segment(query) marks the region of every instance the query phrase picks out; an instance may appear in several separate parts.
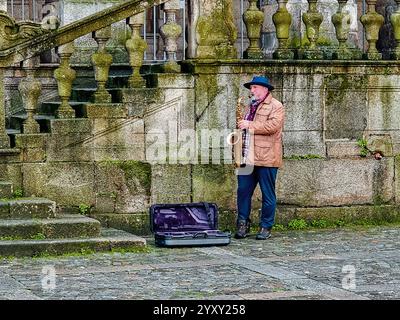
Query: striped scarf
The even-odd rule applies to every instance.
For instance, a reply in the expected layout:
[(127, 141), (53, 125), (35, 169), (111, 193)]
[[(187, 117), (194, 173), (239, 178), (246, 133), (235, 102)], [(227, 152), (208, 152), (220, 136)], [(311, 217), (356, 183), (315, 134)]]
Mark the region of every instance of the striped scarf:
[[(265, 96), (259, 99), (256, 99), (253, 97), (249, 105), (248, 111), (244, 117), (244, 120), (253, 121), (258, 107), (268, 96), (270, 92), (268, 92)], [(243, 161), (245, 164), (248, 156), (250, 144), (250, 134), (249, 129), (244, 129), (242, 132), (243, 144), (242, 149), (243, 157)]]

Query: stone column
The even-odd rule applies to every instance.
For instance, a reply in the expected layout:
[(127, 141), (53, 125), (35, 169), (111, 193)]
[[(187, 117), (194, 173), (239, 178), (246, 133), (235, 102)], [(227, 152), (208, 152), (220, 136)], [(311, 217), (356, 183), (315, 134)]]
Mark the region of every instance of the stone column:
[(9, 148), (10, 146), (10, 142), (9, 137), (6, 132), (5, 121), (6, 112), (5, 107), (5, 97), (4, 76), (4, 68), (0, 68), (0, 148)]
[(400, 60), (400, 0), (395, 0), (397, 5), (397, 8), (395, 12), (390, 17), (394, 32), (394, 36), (396, 40), (396, 47), (391, 53), (391, 58), (395, 60)]
[(196, 25), (196, 38), (197, 46), (196, 57), (203, 59), (228, 59), (237, 58), (237, 53), (234, 44), (237, 38), (237, 30), (233, 21), (232, 0), (221, 0), (217, 1), (213, 0), (199, 0), (199, 16)]
[(263, 12), (258, 9), (256, 4), (258, 0), (249, 0), (249, 7), (243, 14), (243, 20), (246, 26), (248, 38), (250, 43), (249, 46), (244, 53), (244, 58), (253, 59), (259, 59), (263, 58), (263, 54), (260, 45), (260, 38), (261, 30), (264, 19)]
[(107, 41), (111, 38), (111, 26), (109, 26), (93, 32), (92, 36), (98, 44), (98, 48), (97, 52), (92, 55), (92, 62), (95, 67), (95, 78), (97, 82), (97, 89), (94, 95), (95, 99), (95, 103), (111, 103), (111, 94), (108, 93), (105, 87), (106, 81), (107, 83), (109, 73), (109, 69), (112, 63), (112, 55), (106, 52), (106, 45)]
[(160, 32), (164, 42), (164, 49), (167, 55), (167, 61), (163, 67), (165, 72), (180, 72), (180, 67), (176, 61), (177, 44), (177, 40), (182, 32), (182, 27), (176, 23), (176, 13), (179, 9), (179, 0), (173, 0), (164, 4), (164, 10), (166, 13), (166, 23), (160, 28)]
[(73, 108), (69, 105), (69, 99), (71, 95), (72, 89), (72, 84), (76, 76), (76, 71), (71, 68), (69, 62), (70, 58), (74, 51), (74, 43), (70, 42), (58, 48), (58, 54), (60, 58), (60, 66), (54, 72), (54, 76), (57, 81), (58, 88), (58, 92), (61, 100), (61, 104), (56, 113), (56, 118), (75, 118), (75, 112)]
[(277, 12), (273, 16), (273, 21), (276, 28), (276, 34), (278, 39), (279, 45), (278, 49), (274, 52), (273, 57), (277, 59), (293, 59), (294, 55), (294, 52), (288, 48), (289, 31), (290, 29), (292, 18), (286, 7), (287, 0), (278, 0), (278, 8)]
[(350, 16), (347, 12), (343, 12), (343, 8), (347, 1), (348, 0), (338, 0), (339, 4), (338, 11), (332, 17), (332, 23), (334, 24), (336, 32), (336, 36), (339, 42), (339, 46), (333, 54), (333, 58), (337, 59), (346, 60), (352, 59), (352, 54), (348, 47), (346, 43), (349, 35), (350, 27)]
[(323, 52), (317, 47), (316, 43), (318, 39), (319, 35), (319, 28), (323, 20), (322, 14), (318, 12), (316, 6), (317, 0), (308, 0), (309, 6), (308, 12), (303, 14), (302, 19), (306, 27), (306, 31), (307, 37), (310, 42), (309, 48), (303, 52), (303, 59), (323, 59)]
[(144, 78), (140, 75), (140, 68), (143, 64), (144, 53), (147, 47), (146, 41), (142, 39), (140, 32), (141, 28), (144, 23), (144, 11), (128, 18), (128, 23), (132, 30), (131, 39), (126, 40), (126, 47), (128, 51), (130, 60), (130, 64), (133, 70), (133, 72), (129, 79), (129, 84), (131, 88), (146, 87), (146, 82)]
[(367, 13), (361, 16), (360, 21), (364, 25), (366, 38), (368, 42), (368, 51), (364, 54), (364, 58), (371, 60), (378, 60), (382, 59), (382, 54), (378, 52), (376, 47), (376, 43), (379, 37), (379, 31), (384, 22), (384, 17), (376, 12), (375, 7), (377, 0), (367, 0), (368, 8)]
[(7, 0), (0, 0), (0, 10), (2, 10), (6, 12), (7, 12)]
[(40, 132), (40, 127), (38, 122), (33, 118), (36, 113), (38, 99), (41, 93), (41, 82), (34, 78), (34, 74), (37, 67), (38, 61), (35, 57), (27, 60), (23, 62), (23, 67), (26, 71), (26, 78), (22, 79), (19, 84), (18, 88), (22, 98), (23, 104), (27, 113), (27, 118), (23, 124), (23, 133), (28, 134), (34, 134)]

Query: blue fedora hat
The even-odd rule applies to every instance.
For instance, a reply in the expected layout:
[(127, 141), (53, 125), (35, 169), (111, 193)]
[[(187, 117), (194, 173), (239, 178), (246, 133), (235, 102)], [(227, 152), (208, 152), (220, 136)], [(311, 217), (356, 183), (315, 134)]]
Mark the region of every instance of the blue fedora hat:
[(250, 86), (253, 85), (258, 85), (263, 86), (267, 88), (271, 91), (274, 90), (274, 86), (273, 86), (269, 83), (269, 79), (267, 77), (259, 76), (254, 76), (252, 80), (252, 81), (245, 83), (244, 86), (245, 87), (250, 90)]

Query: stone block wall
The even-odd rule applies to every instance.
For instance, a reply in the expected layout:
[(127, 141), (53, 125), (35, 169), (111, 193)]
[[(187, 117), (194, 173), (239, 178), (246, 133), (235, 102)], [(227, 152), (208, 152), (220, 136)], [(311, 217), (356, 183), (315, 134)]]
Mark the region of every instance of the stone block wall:
[[(231, 147), (226, 142), (227, 135), (235, 128), (235, 107), (239, 96), (247, 97), (249, 91), (242, 86), (255, 74), (268, 75), (275, 88), (273, 95), (284, 103), (286, 114), (284, 133), (284, 166), (278, 172), (277, 192), (281, 218), (310, 217), (314, 212), (337, 216), (337, 208), (343, 208), (351, 218), (365, 206), (369, 216), (375, 212), (392, 217), (399, 200), (399, 181), (400, 125), (398, 108), (400, 95), (400, 64), (396, 62), (329, 61), (322, 63), (295, 61), (247, 61), (204, 61), (188, 62), (182, 66), (186, 73), (178, 74), (153, 74), (148, 76), (148, 82), (154, 87), (141, 89), (124, 89), (122, 103), (116, 107), (119, 112), (105, 112), (94, 105), (90, 117), (83, 119), (56, 119), (51, 121), (51, 134), (21, 135), (15, 139), (21, 151), (20, 162), (4, 164), (5, 170), (15, 176), (12, 180), (22, 185), (26, 196), (34, 195), (55, 200), (60, 207), (75, 208), (82, 204), (90, 206), (92, 214), (99, 215), (108, 226), (137, 223), (128, 214), (147, 216), (150, 205), (154, 203), (194, 202), (205, 201), (216, 202), (221, 209), (236, 210), (236, 178), (231, 156)], [(384, 157), (377, 161), (371, 152), (362, 158), (358, 139), (365, 139), (370, 152), (379, 151)], [(257, 188), (253, 201), (254, 215), (261, 206), (260, 192)], [(385, 206), (384, 214), (376, 209)]]

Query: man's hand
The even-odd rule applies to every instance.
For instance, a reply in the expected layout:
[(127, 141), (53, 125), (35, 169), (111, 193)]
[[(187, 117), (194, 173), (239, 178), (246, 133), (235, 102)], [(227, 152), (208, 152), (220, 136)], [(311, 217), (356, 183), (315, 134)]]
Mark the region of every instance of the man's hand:
[(239, 130), (240, 129), (248, 129), (250, 124), (250, 121), (246, 120), (240, 120), (238, 123)]

